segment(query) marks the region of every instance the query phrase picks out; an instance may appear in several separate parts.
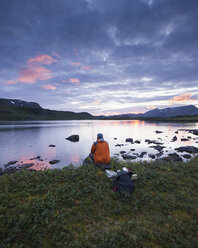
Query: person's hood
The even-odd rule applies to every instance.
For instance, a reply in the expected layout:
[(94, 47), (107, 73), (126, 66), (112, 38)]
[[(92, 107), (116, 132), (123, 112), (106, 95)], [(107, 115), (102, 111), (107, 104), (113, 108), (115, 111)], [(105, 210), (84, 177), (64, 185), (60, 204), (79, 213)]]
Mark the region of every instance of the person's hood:
[(97, 142), (100, 143), (105, 141), (102, 137), (101, 139), (97, 139)]

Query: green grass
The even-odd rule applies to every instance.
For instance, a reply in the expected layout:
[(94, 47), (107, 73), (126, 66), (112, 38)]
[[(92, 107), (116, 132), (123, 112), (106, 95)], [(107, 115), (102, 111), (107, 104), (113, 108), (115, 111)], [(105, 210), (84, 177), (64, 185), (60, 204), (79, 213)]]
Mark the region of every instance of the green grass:
[(197, 229), (198, 211), (198, 196), (197, 192), (198, 184), (198, 156), (187, 163), (167, 163), (157, 162), (127, 163), (111, 159), (113, 168), (117, 170), (123, 166), (131, 167), (133, 172), (138, 174), (138, 178), (135, 182), (135, 190), (134, 195), (114, 193), (112, 189), (112, 181), (99, 169), (95, 168), (91, 162), (74, 170), (71, 166), (59, 170), (33, 171), (24, 170), (11, 175), (5, 175), (0, 178), (0, 247), (12, 248), (19, 247), (48, 247), (67, 247), (71, 248), (86, 247), (99, 247), (103, 248), (124, 247), (164, 247), (170, 248), (198, 247), (198, 233)]

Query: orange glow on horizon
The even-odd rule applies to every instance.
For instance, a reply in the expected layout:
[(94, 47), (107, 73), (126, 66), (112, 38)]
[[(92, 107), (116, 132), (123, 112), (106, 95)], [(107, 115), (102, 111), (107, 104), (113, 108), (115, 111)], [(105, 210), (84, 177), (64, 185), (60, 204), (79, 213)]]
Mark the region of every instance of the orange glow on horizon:
[(146, 109), (155, 109), (157, 107), (155, 106), (147, 106)]
[(101, 113), (95, 114), (92, 115), (97, 116), (101, 116), (101, 115), (105, 116), (120, 115), (135, 114), (140, 114), (140, 112), (132, 112), (128, 113), (114, 112), (105, 112), (107, 113), (102, 112)]

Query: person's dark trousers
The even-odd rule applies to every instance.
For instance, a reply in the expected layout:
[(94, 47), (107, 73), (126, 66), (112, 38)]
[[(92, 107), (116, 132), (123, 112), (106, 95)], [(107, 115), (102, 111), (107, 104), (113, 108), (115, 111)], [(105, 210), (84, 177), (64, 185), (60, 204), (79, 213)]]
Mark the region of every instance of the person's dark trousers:
[(95, 163), (94, 158), (94, 154), (92, 153), (90, 153), (89, 156), (93, 162), (94, 163)]

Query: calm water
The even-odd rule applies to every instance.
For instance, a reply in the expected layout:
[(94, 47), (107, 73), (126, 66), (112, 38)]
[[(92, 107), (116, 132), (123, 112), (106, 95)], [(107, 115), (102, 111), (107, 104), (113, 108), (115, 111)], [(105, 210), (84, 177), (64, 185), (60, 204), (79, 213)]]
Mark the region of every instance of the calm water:
[[(155, 154), (159, 151), (149, 147), (154, 144), (149, 145), (144, 141), (147, 139), (162, 141), (166, 147), (164, 150), (165, 154), (173, 152), (176, 147), (188, 145), (193, 145), (198, 147), (197, 140), (198, 137), (192, 134), (182, 131), (177, 134), (174, 133), (179, 129), (198, 129), (198, 123), (150, 123), (136, 120), (130, 121), (84, 121), (42, 121), (20, 122), (0, 122), (0, 166), (2, 167), (11, 160), (16, 160), (20, 163), (34, 162), (34, 168), (61, 168), (71, 163), (77, 166), (89, 154), (91, 146), (95, 140), (97, 132), (102, 132), (106, 141), (108, 141), (110, 148), (111, 156), (116, 156), (121, 158), (121, 155), (114, 155), (120, 153), (120, 151), (125, 151), (129, 154), (138, 153), (145, 151), (149, 153)], [(73, 143), (65, 139), (65, 138), (73, 134), (77, 134), (81, 137), (79, 142)], [(135, 140), (140, 140), (141, 144), (134, 144), (126, 143), (124, 139), (132, 137)], [(59, 159), (61, 161), (54, 165), (50, 165), (49, 160)], [(190, 141), (183, 142), (180, 138), (190, 136), (192, 137)], [(178, 139), (175, 143), (169, 141), (176, 135)], [(41, 156), (42, 162), (37, 159), (29, 160), (37, 156)], [(156, 135), (155, 130), (163, 131), (164, 132)], [(114, 146), (117, 144), (125, 144), (121, 147)], [(150, 159), (147, 154), (142, 159)], [(49, 147), (50, 143), (56, 146), (54, 147)], [(135, 148), (134, 152), (129, 150)]]

